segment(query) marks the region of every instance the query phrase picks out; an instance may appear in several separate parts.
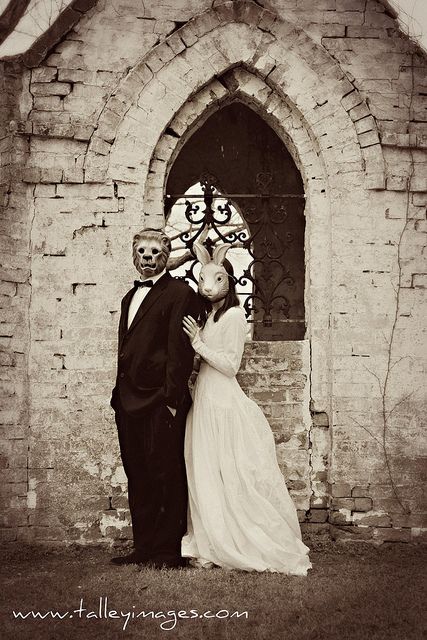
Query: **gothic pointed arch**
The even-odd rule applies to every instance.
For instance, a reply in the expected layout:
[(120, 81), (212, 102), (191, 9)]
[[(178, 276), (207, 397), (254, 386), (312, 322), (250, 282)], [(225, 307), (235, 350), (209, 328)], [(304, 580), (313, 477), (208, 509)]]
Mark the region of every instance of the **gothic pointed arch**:
[[(242, 301), (248, 321), (253, 325), (253, 338), (257, 340), (302, 340), (305, 334), (304, 293), (305, 266), (304, 261), (304, 233), (305, 229), (303, 181), (290, 153), (280, 138), (262, 117), (242, 101), (236, 100), (221, 105), (187, 138), (170, 166), (165, 187), (165, 218), (174, 217), (179, 226), (186, 225), (185, 230), (177, 237), (190, 251), (194, 240), (209, 230), (209, 243), (228, 242), (237, 250), (243, 251), (248, 260), (241, 274), (236, 274), (238, 291), (242, 290)], [(187, 199), (185, 212), (177, 203), (180, 199)], [(233, 223), (233, 211), (240, 214), (241, 220)], [(189, 190), (194, 185), (196, 195), (188, 195)], [(193, 278), (191, 268), (184, 277)]]
[[(248, 65), (258, 76), (282, 94), (303, 119), (306, 127), (323, 142), (322, 153), (332, 172), (339, 173), (345, 162), (358, 163), (367, 188), (384, 188), (384, 161), (374, 118), (369, 118), (369, 128), (356, 126), (357, 121), (370, 117), (369, 108), (358, 91), (333, 58), (302, 30), (249, 0), (225, 2), (195, 17), (157, 46), (132, 69), (106, 103), (91, 141), (85, 164), (88, 181), (106, 175), (118, 181), (133, 168), (134, 182), (141, 184), (147, 174), (147, 167), (139, 161), (141, 144), (145, 151), (156, 143), (158, 136), (181, 105), (215, 77), (238, 64)], [(124, 140), (128, 151), (128, 163), (124, 157)], [(237, 37), (240, 43), (238, 50), (233, 44)], [(124, 163), (127, 171), (120, 170)]]
[[(331, 248), (330, 244), (331, 224), (327, 168), (324, 163), (320, 147), (304, 124), (304, 120), (288, 103), (282, 96), (244, 65), (237, 65), (218, 77), (214, 78), (183, 104), (170, 120), (154, 146), (149, 163), (144, 189), (135, 196), (135, 210), (143, 211), (147, 225), (161, 227), (165, 225), (164, 208), (169, 173), (177, 156), (190, 137), (222, 106), (238, 101), (248, 106), (267, 122), (269, 126), (278, 136), (288, 151), (300, 174), (305, 196), (305, 206), (304, 210), (306, 229), (304, 240), (304, 299), (306, 335), (311, 341), (311, 351), (313, 375), (311, 382), (311, 397), (319, 408), (327, 403), (328, 378), (330, 279)], [(321, 246), (317, 246), (319, 237), (323, 238)]]

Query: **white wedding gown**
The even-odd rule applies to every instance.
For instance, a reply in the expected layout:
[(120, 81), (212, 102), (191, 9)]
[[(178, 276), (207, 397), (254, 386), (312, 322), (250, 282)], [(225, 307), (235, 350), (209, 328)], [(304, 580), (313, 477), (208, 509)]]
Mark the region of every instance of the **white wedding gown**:
[(194, 348), (203, 358), (194, 391), (194, 401), (187, 418), (185, 445), (185, 455), (189, 495), (188, 530), (182, 541), (182, 555), (193, 559), (191, 564), (208, 567), (214, 565), (229, 569), (281, 572), (289, 574), (305, 575), (311, 566), (306, 545), (302, 542), (297, 513), (277, 463), (273, 433), (263, 413), (256, 403), (246, 396), (235, 377), (240, 367), (247, 329), (243, 308), (235, 307), (226, 311), (215, 324), (212, 312), (203, 329), (193, 343)]

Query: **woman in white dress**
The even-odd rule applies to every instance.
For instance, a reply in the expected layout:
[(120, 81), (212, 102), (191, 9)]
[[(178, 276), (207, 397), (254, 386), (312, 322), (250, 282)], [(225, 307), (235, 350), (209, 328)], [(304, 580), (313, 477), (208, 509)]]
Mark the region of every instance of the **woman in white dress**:
[(296, 511), (277, 463), (274, 439), (271, 429), (263, 413), (256, 403), (246, 396), (235, 377), (239, 369), (247, 333), (246, 319), (236, 294), (231, 265), (225, 258), (229, 245), (216, 246), (212, 260), (204, 246), (195, 244), (194, 248), (202, 266), (199, 283), (199, 291), (212, 305), (202, 330), (191, 316), (184, 318), (184, 329), (202, 360), (194, 391), (193, 405), (188, 415), (186, 428), (185, 453), (189, 495), (188, 530), (182, 541), (182, 555), (189, 558), (193, 566), (211, 567), (215, 565), (229, 569), (280, 572), (297, 575), (305, 575), (311, 566), (307, 546), (303, 543)]

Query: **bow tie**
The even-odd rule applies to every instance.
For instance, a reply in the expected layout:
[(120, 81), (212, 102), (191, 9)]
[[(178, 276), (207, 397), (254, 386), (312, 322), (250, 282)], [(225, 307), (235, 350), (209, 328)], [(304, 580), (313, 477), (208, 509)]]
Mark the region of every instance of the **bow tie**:
[(134, 282), (134, 286), (137, 287), (152, 287), (154, 284), (153, 280), (144, 280), (146, 281), (139, 280), (135, 280)]

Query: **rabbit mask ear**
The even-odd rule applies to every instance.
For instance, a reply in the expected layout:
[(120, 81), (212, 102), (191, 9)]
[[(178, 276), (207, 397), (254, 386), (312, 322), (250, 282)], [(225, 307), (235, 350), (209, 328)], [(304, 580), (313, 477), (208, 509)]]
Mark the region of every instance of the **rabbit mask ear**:
[(201, 244), (197, 242), (196, 241), (193, 245), (193, 249), (199, 262), (203, 265), (205, 265), (212, 261), (209, 253), (205, 247)]
[(213, 259), (212, 257), (213, 262), (217, 265), (222, 265), (228, 251), (231, 247), (231, 245), (229, 244), (221, 244), (223, 245), (216, 246), (213, 252)]

